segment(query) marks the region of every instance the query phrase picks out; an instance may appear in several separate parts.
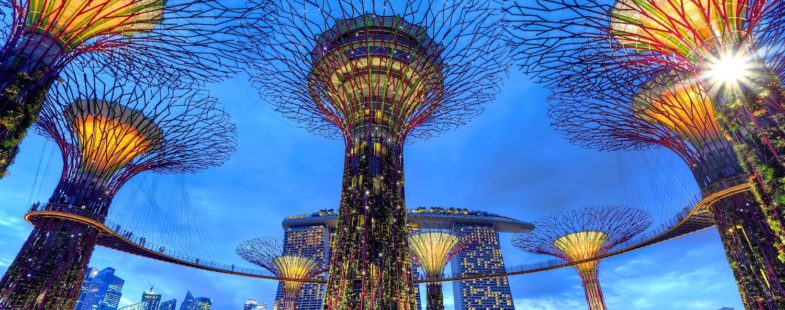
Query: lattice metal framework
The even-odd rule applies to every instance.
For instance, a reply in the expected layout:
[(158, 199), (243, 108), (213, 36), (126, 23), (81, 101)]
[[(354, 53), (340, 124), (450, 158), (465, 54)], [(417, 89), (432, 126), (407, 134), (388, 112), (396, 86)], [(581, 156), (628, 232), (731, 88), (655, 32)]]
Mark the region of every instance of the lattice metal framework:
[(99, 234), (98, 224), (105, 221), (113, 197), (126, 181), (145, 170), (160, 173), (190, 173), (223, 163), (234, 150), (235, 130), (226, 113), (218, 107), (217, 100), (197, 91), (153, 89), (129, 80), (120, 81), (101, 75), (74, 75), (53, 86), (45, 104), (36, 128), (60, 147), (63, 161), (63, 170), (59, 184), (43, 210), (44, 215), (34, 219), (35, 228), (0, 283), (0, 308), (25, 309), (39, 308), (56, 309), (73, 307), (80, 290), (85, 271)]
[[(706, 195), (736, 185), (728, 180), (745, 173), (739, 163), (730, 138), (720, 127), (714, 101), (703, 87), (684, 74), (668, 73), (659, 76), (637, 88), (629, 86), (608, 93), (602, 98), (597, 98), (595, 94), (582, 95), (569, 93), (556, 94), (550, 112), (558, 129), (568, 135), (574, 142), (603, 150), (619, 150), (642, 149), (659, 146), (671, 149), (682, 157), (689, 166), (696, 180)], [(765, 225), (761, 225), (760, 219), (766, 217), (762, 209), (755, 207), (757, 203), (752, 193), (746, 192), (723, 200), (712, 206), (710, 210), (721, 234), (730, 261), (735, 262), (733, 269), (746, 296), (760, 296), (755, 300), (768, 300), (771, 308), (778, 303), (781, 285), (769, 285), (766, 279), (779, 279), (784, 267), (780, 260), (763, 258), (777, 256), (777, 244), (767, 240), (777, 240), (777, 235)], [(759, 301), (747, 300), (755, 305)]]
[[(547, 217), (535, 222), (535, 228), (532, 232), (516, 234), (513, 238), (513, 245), (527, 252), (555, 256), (570, 262), (578, 262), (599, 256), (607, 253), (618, 245), (629, 240), (649, 227), (652, 222), (647, 212), (639, 209), (616, 206), (604, 206), (571, 210)], [(598, 278), (599, 260), (593, 260), (587, 262), (574, 265), (580, 276), (590, 310), (606, 309)]]
[[(714, 206), (712, 210), (747, 307), (775, 309), (785, 307), (783, 284), (785, 280), (785, 235), (781, 234), (785, 216), (779, 204), (785, 193), (775, 180), (785, 176), (781, 158), (785, 129), (782, 125), (783, 99), (782, 79), (785, 17), (785, 4), (781, 1), (755, 0), (617, 0), (521, 0), (509, 7), (511, 27), (510, 38), (523, 69), (558, 92), (551, 113), (557, 119), (554, 123), (575, 141), (601, 149), (639, 149), (661, 144), (680, 154), (690, 165), (705, 194), (730, 187), (721, 180), (737, 175), (750, 175), (755, 192), (730, 198)], [(654, 94), (662, 99), (643, 101), (656, 104), (643, 104), (631, 94), (649, 93), (658, 87), (672, 89)], [(687, 108), (689, 113), (659, 108), (658, 100), (678, 109)], [(727, 73), (717, 74), (730, 62), (731, 70), (738, 70), (731, 80)], [(688, 90), (704, 98), (677, 95)], [(658, 117), (645, 116), (653, 106)], [(685, 126), (685, 116), (689, 116), (689, 125)], [(687, 107), (677, 101), (690, 102)]]
[[(588, 75), (578, 73), (587, 69), (590, 76), (616, 70), (620, 66), (653, 69), (681, 69), (699, 75), (726, 53), (755, 52), (765, 66), (782, 76), (783, 36), (785, 5), (779, 1), (761, 0), (587, 0), (519, 0), (507, 8), (510, 22), (510, 41), (516, 48), (516, 58), (525, 71), (531, 73), (539, 80), (552, 86), (572, 77), (576, 83)], [(589, 84), (580, 83), (573, 86), (585, 89)]]
[(331, 137), (342, 137), (347, 145), (339, 221), (334, 239), (325, 304), (331, 309), (389, 308), (412, 309), (414, 305), (411, 283), (403, 186), (403, 143), (419, 138), (426, 138), (463, 124), (480, 111), (483, 104), (492, 100), (499, 87), (501, 75), (507, 68), (507, 52), (502, 39), (501, 9), (492, 0), (447, 2), (420, 0), (394, 1), (311, 1), (295, 0), (281, 4), (271, 26), (272, 40), (254, 47), (263, 61), (253, 79), (263, 94), (280, 112), (314, 132)]
[[(238, 255), (244, 259), (269, 271), (278, 277), (293, 280), (302, 280), (306, 281), (316, 279), (323, 272), (322, 263), (316, 260), (302, 256), (294, 255), (283, 255), (284, 244), (282, 237), (271, 237), (267, 236), (248, 240), (243, 242), (238, 245), (237, 250)], [(298, 281), (282, 281), (284, 286), (283, 295), (283, 310), (293, 310), (297, 309), (297, 297), (305, 283)]]
[[(181, 82), (188, 85), (219, 81), (240, 70), (236, 60), (243, 58), (243, 42), (250, 38), (243, 34), (244, 28), (260, 29), (272, 6), (266, 5), (250, 8), (229, 5), (224, 2), (212, 0), (144, 0), (140, 1), (120, 0), (79, 1), (75, 0), (58, 1), (50, 0), (9, 0), (0, 4), (6, 26), (1, 30), (2, 46), (0, 53), (0, 122), (0, 175), (4, 174), (17, 152), (17, 146), (38, 115), (43, 98), (62, 70), (77, 70), (89, 66), (109, 71), (117, 77), (133, 76), (154, 79), (155, 83), (168, 84)], [(263, 38), (264, 32), (256, 31), (254, 40)]]

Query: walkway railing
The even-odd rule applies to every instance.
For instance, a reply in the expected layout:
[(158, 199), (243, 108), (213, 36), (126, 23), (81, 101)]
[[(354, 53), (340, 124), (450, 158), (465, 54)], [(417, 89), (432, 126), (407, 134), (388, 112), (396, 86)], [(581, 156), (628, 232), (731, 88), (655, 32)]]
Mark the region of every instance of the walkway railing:
[[(164, 246), (150, 241), (146, 238), (137, 234), (108, 219), (103, 216), (99, 216), (91, 210), (71, 205), (34, 203), (25, 217), (29, 222), (38, 217), (66, 217), (71, 214), (84, 219), (81, 221), (96, 227), (103, 235), (112, 237), (117, 240), (112, 240), (99, 245), (134, 254), (145, 257), (212, 271), (267, 279), (297, 281), (297, 279), (280, 278), (265, 270), (248, 268), (211, 261), (173, 251)], [(80, 220), (68, 217), (72, 220)]]
[[(291, 281), (311, 283), (325, 283), (325, 280), (316, 279), (310, 280), (280, 278), (264, 270), (248, 268), (206, 260), (173, 251), (162, 245), (154, 243), (110, 220), (88, 209), (69, 205), (34, 203), (25, 219), (29, 222), (33, 222), (40, 217), (66, 218), (86, 223), (99, 229), (105, 238), (104, 242), (99, 241), (99, 245), (157, 260), (174, 263), (190, 267), (222, 273), (281, 281)], [(718, 199), (749, 190), (745, 178), (732, 178), (714, 184), (721, 191), (713, 192), (711, 187), (703, 191), (712, 193), (702, 198), (700, 194), (691, 199), (687, 207), (678, 212), (675, 217), (633, 240), (617, 246), (615, 250), (600, 256), (580, 261), (566, 262), (557, 259), (532, 263), (508, 268), (502, 273), (466, 276), (456, 275), (445, 275), (441, 277), (415, 280), (416, 283), (433, 282), (443, 282), (504, 277), (556, 269), (617, 255), (684, 235), (711, 226), (705, 223), (705, 217), (700, 213)], [(691, 220), (698, 221), (698, 225), (686, 226)]]
[[(702, 191), (706, 195), (697, 194), (688, 202), (687, 206), (677, 213), (673, 219), (663, 223), (634, 239), (616, 246), (613, 250), (605, 254), (579, 261), (569, 262), (559, 259), (555, 259), (510, 267), (506, 268), (504, 273), (477, 275), (454, 275), (446, 274), (438, 278), (425, 278), (415, 281), (420, 283), (435, 282), (447, 282), (495, 278), (539, 272), (567, 267), (583, 263), (614, 256), (665, 241), (713, 226), (714, 225), (694, 225), (702, 228), (691, 231), (692, 227), (685, 227), (692, 220), (702, 223), (708, 219), (698, 217), (716, 201), (725, 197), (748, 191), (747, 177), (739, 176), (716, 182)], [(680, 232), (680, 228), (686, 229)]]

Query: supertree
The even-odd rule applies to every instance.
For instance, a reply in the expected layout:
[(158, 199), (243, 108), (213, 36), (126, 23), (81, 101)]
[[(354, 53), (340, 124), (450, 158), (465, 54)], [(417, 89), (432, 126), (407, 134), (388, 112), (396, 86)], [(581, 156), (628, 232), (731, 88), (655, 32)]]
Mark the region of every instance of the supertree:
[(531, 232), (515, 234), (512, 243), (521, 250), (537, 254), (542, 254), (555, 256), (572, 263), (579, 274), (583, 285), (589, 309), (594, 310), (601, 310), (606, 308), (598, 276), (600, 259), (595, 259), (607, 253), (618, 245), (629, 240), (649, 227), (651, 220), (647, 212), (639, 209), (616, 206), (603, 206), (570, 210), (538, 220), (535, 224), (536, 229)]
[(61, 150), (63, 166), (60, 182), (46, 205), (35, 204), (32, 209), (39, 215), (31, 219), (35, 227), (0, 283), (0, 309), (72, 309), (79, 294), (86, 269), (100, 232), (98, 225), (104, 222), (115, 193), (131, 178), (144, 171), (160, 173), (190, 173), (223, 163), (234, 150), (235, 130), (226, 113), (218, 107), (217, 100), (198, 91), (157, 88), (152, 89), (129, 80), (119, 81), (99, 75), (68, 75), (64, 82), (55, 84), (49, 93), (36, 126), (40, 133), (55, 142)]
[[(585, 0), (521, 0), (507, 9), (513, 25), (509, 41), (517, 48), (517, 55), (523, 69), (557, 92), (555, 105), (556, 126), (564, 128), (575, 140), (599, 149), (643, 148), (647, 145), (663, 145), (674, 150), (691, 163), (686, 153), (699, 152), (699, 163), (713, 165), (716, 171), (705, 171), (709, 166), (692, 169), (705, 195), (721, 191), (735, 184), (721, 181), (734, 176), (748, 177), (752, 192), (725, 199), (711, 208), (746, 305), (776, 309), (784, 307), (782, 286), (785, 282), (785, 237), (783, 233), (785, 190), (780, 181), (785, 175), (780, 154), (785, 146), (782, 101), (783, 95), (781, 78), (785, 72), (783, 31), (785, 14), (785, 4), (781, 1), (753, 0), (643, 0), (639, 1)], [(686, 99), (683, 108), (695, 112), (702, 108), (710, 112), (722, 141), (715, 139), (708, 148), (685, 141), (687, 132), (669, 130), (666, 119), (673, 120), (684, 117), (662, 109), (660, 119), (653, 124), (639, 121), (631, 122), (632, 94), (644, 93), (658, 83), (662, 86), (685, 85), (701, 93), (701, 100)], [(607, 133), (593, 138), (578, 131)], [(570, 112), (573, 107), (586, 113)]]
[(283, 254), (284, 250), (284, 243), (281, 237), (271, 237), (270, 236), (256, 238), (244, 241), (239, 244), (236, 251), (239, 256), (246, 260), (267, 270), (276, 276), (281, 278), (288, 279), (283, 281), (283, 302), (282, 309), (287, 310), (293, 310), (297, 309), (297, 298), (306, 281), (316, 279), (323, 271), (323, 264), (317, 260), (298, 254)]
[[(424, 273), (426, 278), (437, 278), (442, 276), (443, 270), (446, 265), (450, 260), (469, 246), (469, 243), (459, 237), (455, 234), (448, 231), (440, 230), (421, 230), (411, 234), (409, 238), (409, 246), (413, 257)], [(443, 300), (442, 282), (430, 282), (426, 283), (427, 295), (427, 309), (444, 309)]]
[[(706, 90), (683, 72), (663, 73), (638, 87), (638, 94), (633, 87), (619, 88), (613, 93), (607, 93), (608, 97), (597, 98), (587, 94), (562, 93), (554, 97), (551, 113), (557, 127), (574, 141), (587, 146), (603, 150), (636, 150), (654, 147), (665, 147), (680, 155), (689, 167), (704, 193), (717, 193), (746, 180), (741, 164), (737, 159), (730, 137), (721, 130), (714, 103)], [(762, 305), (774, 309), (782, 306), (783, 290), (779, 280), (785, 267), (781, 261), (766, 259), (777, 256), (776, 235), (767, 225), (762, 209), (755, 207), (756, 201), (753, 193), (745, 192), (732, 195), (726, 195), (708, 208), (716, 224), (744, 300), (750, 305)], [(612, 78), (633, 78), (630, 76), (615, 76)]]
[(331, 309), (410, 309), (414, 307), (407, 240), (408, 236), (404, 198), (403, 145), (418, 138), (426, 138), (464, 123), (494, 97), (499, 88), (501, 75), (507, 70), (507, 50), (502, 39), (501, 9), (493, 0), (440, 2), (423, 0), (391, 1), (323, 1), (294, 0), (281, 4), (272, 20), (270, 41), (256, 48), (262, 61), (254, 80), (264, 96), (282, 113), (314, 132), (343, 139), (346, 149), (339, 217), (334, 240), (325, 303)]
[[(136, 1), (114, 0), (81, 1), (73, 0), (9, 0), (0, 4), (4, 26), (0, 33), (0, 91), (0, 177), (2, 177), (18, 151), (18, 145), (38, 115), (47, 91), (63, 70), (79, 70), (86, 66), (103, 68), (117, 76), (157, 77), (158, 83), (169, 84), (180, 82), (186, 84), (219, 81), (238, 70), (237, 60), (242, 57), (242, 28), (263, 23), (268, 6), (264, 5), (248, 8), (242, 6), (232, 7), (215, 0), (144, 0)], [(257, 32), (257, 40), (263, 33)]]

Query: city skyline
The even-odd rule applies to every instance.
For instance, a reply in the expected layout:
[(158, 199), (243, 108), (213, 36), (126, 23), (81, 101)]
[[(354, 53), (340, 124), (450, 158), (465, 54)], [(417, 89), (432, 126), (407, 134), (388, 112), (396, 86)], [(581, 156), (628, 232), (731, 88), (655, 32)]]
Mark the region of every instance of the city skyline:
[(0, 218), (0, 309), (124, 310), (302, 310), (389, 309), (402, 310), (537, 310), (676, 309), (683, 310), (785, 309), (785, 31), (785, 1), (761, 0), (236, 0), (97, 0), (12, 0), (0, 8), (5, 26), (0, 30)]
[[(177, 309), (184, 310), (209, 310), (212, 303), (212, 298), (203, 296), (194, 296), (190, 289), (186, 290), (182, 303), (177, 307), (178, 298), (163, 298), (164, 295), (155, 292), (154, 287), (150, 287), (142, 291), (139, 299), (133, 299), (125, 297), (116, 309), (151, 310), (173, 310)], [(108, 310), (113, 308), (78, 308), (78, 310)], [(116, 271), (116, 269), (111, 267), (106, 267), (104, 270)]]
[[(462, 128), (442, 137), (407, 146), (407, 200), (410, 207), (438, 205), (457, 208), (478, 209), (531, 221), (555, 211), (587, 204), (620, 202), (618, 161), (623, 155), (592, 152), (571, 145), (549, 127), (543, 102), (548, 93), (514, 72), (506, 81), (498, 100), (486, 107), (486, 112)], [(238, 123), (238, 152), (226, 166), (186, 177), (193, 212), (200, 215), (205, 229), (224, 244), (215, 248), (224, 262), (250, 266), (234, 254), (234, 246), (242, 240), (261, 234), (280, 234), (280, 219), (288, 215), (310, 213), (322, 208), (337, 208), (341, 167), (303, 155), (312, 152), (324, 154), (333, 162), (340, 162), (341, 146), (333, 141), (313, 136), (282, 118), (268, 106), (259, 102), (253, 89), (245, 85), (243, 77), (210, 87), (221, 102), (234, 102), (225, 108)], [(675, 305), (688, 309), (718, 309), (724, 306), (742, 307), (714, 228), (603, 261), (608, 274), (600, 276), (607, 289), (608, 306), (627, 309), (671, 308)], [(149, 260), (98, 247), (91, 262), (93, 266), (127, 266), (127, 272), (140, 276), (126, 281), (126, 287), (138, 294), (149, 288), (148, 279), (161, 285), (158, 289), (164, 296), (180, 296), (188, 289), (213, 293), (215, 309), (240, 306), (248, 297), (271, 302), (277, 286), (275, 282), (222, 275)], [(20, 188), (19, 192), (0, 191), (0, 203), (9, 207), (0, 211), (3, 226), (0, 262), (13, 258), (31, 227), (21, 219), (31, 202), (45, 199), (58, 176), (56, 157), (47, 174), (44, 168), (52, 150), (39, 136), (31, 136), (22, 144), (22, 154), (6, 179), (0, 180), (0, 188)], [(571, 295), (572, 287), (581, 284), (572, 270), (561, 269), (544, 273), (509, 278), (516, 305), (537, 309), (581, 309), (583, 297)], [(508, 264), (515, 266), (538, 258), (517, 252), (504, 236), (500, 241)], [(173, 179), (149, 175), (131, 183), (125, 193), (140, 189), (142, 179), (160, 178), (162, 190), (176, 190)], [(705, 287), (686, 297), (682, 292), (691, 283), (704, 283)], [(659, 211), (657, 220), (671, 218), (680, 207)], [(678, 254), (689, 257), (667, 265), (658, 262)], [(688, 171), (677, 159), (663, 156), (685, 175)], [(555, 190), (567, 183), (571, 185), (571, 195), (564, 195)], [(510, 132), (527, 133), (516, 139), (517, 144), (509, 144)], [(435, 157), (435, 149), (451, 154), (446, 158)], [(646, 269), (646, 275), (630, 272), (629, 268)], [(446, 284), (444, 296), (452, 296), (451, 284)], [(118, 200), (117, 209), (131, 209)], [(40, 177), (34, 172), (43, 160)], [(173, 278), (183, 282), (165, 286)], [(455, 171), (458, 166), (468, 167), (463, 172)], [(499, 164), (505, 164), (506, 169), (494, 169)], [(241, 180), (235, 177), (243, 174), (249, 176)], [(229, 227), (223, 223), (241, 223)], [(224, 213), (220, 210), (243, 211)]]

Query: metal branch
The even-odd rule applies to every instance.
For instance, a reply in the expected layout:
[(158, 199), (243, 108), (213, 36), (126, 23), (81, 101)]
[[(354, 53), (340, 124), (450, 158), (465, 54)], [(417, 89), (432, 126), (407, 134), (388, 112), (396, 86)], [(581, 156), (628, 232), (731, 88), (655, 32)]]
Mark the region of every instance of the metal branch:
[[(264, 97), (270, 101), (278, 111), (310, 130), (330, 137), (347, 136), (354, 120), (352, 113), (369, 109), (376, 110), (395, 111), (391, 121), (401, 134), (417, 138), (426, 138), (465, 123), (482, 109), (483, 104), (492, 100), (499, 89), (501, 76), (507, 69), (508, 50), (502, 39), (504, 26), (501, 20), (501, 9), (492, 1), (451, 1), (442, 3), (420, 0), (394, 1), (381, 0), (367, 1), (325, 1), (296, 0), (282, 2), (271, 20), (271, 40), (250, 46), (261, 61), (255, 61), (251, 64), (257, 72), (252, 79)], [(390, 107), (370, 106), (381, 99), (353, 95), (344, 98), (334, 94), (345, 94), (344, 89), (337, 89), (327, 74), (343, 68), (361, 65), (348, 60), (360, 54), (348, 54), (340, 57), (325, 52), (334, 48), (331, 42), (337, 40), (343, 32), (352, 32), (353, 26), (359, 25), (397, 28), (399, 39), (386, 43), (385, 47), (374, 50), (356, 50), (351, 53), (369, 53), (390, 58), (389, 64), (397, 61), (406, 64), (402, 69), (390, 64), (388, 76), (407, 75), (413, 67), (422, 79), (387, 79), (389, 88), (400, 92), (383, 102)], [(380, 88), (382, 81), (354, 77), (351, 87), (360, 88), (358, 84), (367, 83), (373, 88)], [(373, 40), (373, 36), (363, 32), (363, 40)]]
[(99, 179), (106, 187), (102, 189), (113, 193), (132, 176), (144, 171), (151, 171), (159, 173), (190, 173), (221, 164), (226, 161), (235, 149), (236, 130), (227, 113), (220, 108), (216, 99), (202, 91), (192, 90), (177, 90), (163, 87), (153, 88), (132, 79), (118, 80), (99, 73), (65, 76), (63, 82), (54, 85), (47, 98), (36, 126), (38, 131), (55, 142), (61, 149), (64, 162), (63, 178), (68, 180)]
[(649, 227), (652, 222), (647, 212), (639, 209), (617, 206), (596, 206), (592, 207), (571, 210), (541, 219), (535, 223), (535, 231), (516, 234), (513, 238), (513, 245), (525, 251), (537, 254), (544, 254), (558, 257), (570, 262), (573, 258), (567, 255), (556, 243), (560, 238), (578, 233), (589, 232), (600, 232), (605, 235), (605, 239), (595, 255), (603, 255), (618, 245), (629, 240)]

